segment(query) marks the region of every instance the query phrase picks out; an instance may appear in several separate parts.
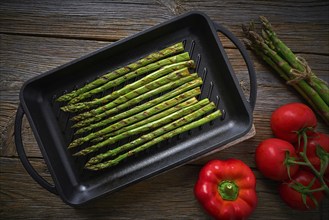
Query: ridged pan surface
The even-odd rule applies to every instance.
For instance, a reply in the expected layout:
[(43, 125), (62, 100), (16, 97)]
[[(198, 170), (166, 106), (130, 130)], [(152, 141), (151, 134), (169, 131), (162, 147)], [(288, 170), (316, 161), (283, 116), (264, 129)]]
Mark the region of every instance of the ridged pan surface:
[[(209, 18), (199, 13), (189, 13), (128, 38), (112, 44), (107, 47), (30, 80), (24, 84), (20, 95), (21, 103), (35, 135), (46, 162), (54, 180), (57, 191), (64, 201), (71, 205), (79, 205), (98, 197), (117, 190), (136, 182), (155, 175), (191, 160), (213, 150), (242, 136), (250, 130), (252, 123), (252, 114), (250, 107), (238, 85), (222, 46)], [(110, 71), (130, 63), (153, 52), (160, 50), (178, 42), (183, 42), (187, 51), (196, 64), (196, 71), (204, 81), (199, 99), (207, 97), (216, 104), (223, 113), (223, 117), (200, 127), (163, 142), (133, 157), (128, 159), (116, 166), (99, 172), (94, 172), (83, 169), (83, 165), (89, 157), (83, 159), (73, 157), (67, 147), (73, 137), (72, 123), (69, 119), (73, 114), (63, 112), (58, 108), (62, 105), (54, 100), (66, 91), (70, 91), (81, 86)], [(122, 144), (132, 139), (128, 139), (118, 142)]]

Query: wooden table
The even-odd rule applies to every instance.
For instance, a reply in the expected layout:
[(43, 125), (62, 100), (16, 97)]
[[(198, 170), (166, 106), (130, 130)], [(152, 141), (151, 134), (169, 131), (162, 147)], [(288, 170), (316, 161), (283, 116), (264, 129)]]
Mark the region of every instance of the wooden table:
[[(32, 1), (13, 0), (0, 2), (0, 72), (1, 76), (0, 109), (1, 152), (0, 163), (0, 219), (30, 218), (77, 219), (99, 218), (104, 219), (209, 219), (201, 209), (194, 197), (192, 189), (201, 166), (208, 161), (215, 158), (219, 159), (234, 158), (241, 159), (252, 168), (257, 178), (257, 192), (259, 203), (250, 219), (328, 219), (329, 203), (326, 199), (317, 210), (305, 212), (291, 210), (283, 203), (278, 194), (276, 183), (263, 177), (255, 167), (254, 156), (255, 148), (259, 142), (272, 136), (269, 124), (271, 112), (281, 105), (291, 102), (303, 102), (302, 98), (269, 69), (266, 65), (251, 53), (258, 79), (258, 96), (254, 115), (255, 135), (253, 130), (249, 133), (248, 140), (221, 151), (129, 187), (121, 191), (105, 197), (79, 209), (75, 209), (63, 203), (61, 199), (40, 187), (26, 172), (17, 156), (14, 141), (14, 119), (19, 100), (18, 95), (23, 82), (29, 79), (123, 38), (137, 33), (185, 12), (195, 10), (203, 11), (212, 19), (232, 31), (238, 38), (242, 39), (241, 25), (257, 19), (258, 15), (264, 15), (269, 18), (280, 37), (291, 47), (293, 51), (307, 59), (309, 64), (320, 77), (328, 81), (329, 53), (329, 1), (236, 1), (232, 0), (214, 1), (182, 1), (168, 0), (146, 1), (139, 0), (105, 1), (74, 0), (68, 1)], [(50, 181), (50, 176), (26, 118), (23, 124), (23, 137), (29, 159), (40, 174)], [(242, 87), (247, 91), (249, 79), (245, 65), (238, 51), (228, 40), (220, 36)], [(320, 120), (318, 129), (324, 133), (328, 127)]]

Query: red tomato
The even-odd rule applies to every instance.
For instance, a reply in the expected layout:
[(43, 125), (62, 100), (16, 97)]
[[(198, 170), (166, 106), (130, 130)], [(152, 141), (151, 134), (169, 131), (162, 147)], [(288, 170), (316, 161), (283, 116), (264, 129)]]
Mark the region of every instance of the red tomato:
[(306, 105), (301, 103), (289, 103), (278, 108), (272, 113), (271, 120), (271, 127), (273, 132), (276, 137), (290, 142), (295, 144), (298, 140), (298, 133), (305, 128), (315, 128), (317, 124), (317, 120), (315, 115), (313, 111)]
[[(307, 146), (306, 155), (314, 167), (319, 171), (320, 169), (321, 162), (319, 157), (317, 156), (316, 149), (318, 145), (322, 147), (328, 154), (329, 152), (329, 135), (323, 134), (325, 133), (321, 133), (317, 132), (319, 133), (315, 133), (307, 138)], [(303, 152), (304, 145), (304, 141), (302, 138), (300, 145), (296, 144), (297, 153), (302, 152)], [(328, 166), (325, 173), (329, 174), (329, 168)]]
[[(255, 159), (257, 167), (263, 175), (273, 180), (281, 181), (289, 178), (287, 165), (286, 162), (286, 152), (289, 152), (289, 156), (297, 159), (297, 155), (296, 155), (294, 146), (290, 143), (286, 141), (280, 139), (274, 138), (269, 138), (269, 139), (262, 141), (258, 146), (255, 153)], [(299, 167), (298, 165), (290, 165), (290, 176), (292, 176), (298, 171)]]
[[(298, 183), (304, 186), (308, 186), (310, 183), (315, 177), (312, 173), (304, 170), (299, 170), (296, 175), (292, 179), (287, 182), (282, 182), (279, 188), (279, 193), (284, 202), (289, 206), (294, 209), (300, 210), (304, 210), (313, 209), (317, 207), (316, 205), (309, 195), (305, 194), (306, 198), (306, 204), (304, 204), (303, 199), (303, 193), (302, 193), (298, 191), (294, 188)], [(315, 200), (319, 203), (324, 198), (324, 194), (322, 190), (317, 192), (313, 192), (312, 194)], [(311, 189), (315, 189), (321, 187), (321, 186), (320, 182), (316, 179), (314, 183), (310, 188)]]

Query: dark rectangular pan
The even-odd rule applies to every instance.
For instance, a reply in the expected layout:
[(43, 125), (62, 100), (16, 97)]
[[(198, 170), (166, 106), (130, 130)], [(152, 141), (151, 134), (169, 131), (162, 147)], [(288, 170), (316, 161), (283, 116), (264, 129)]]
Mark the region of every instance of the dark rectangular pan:
[[(246, 51), (240, 42), (228, 31), (219, 25), (214, 23), (204, 14), (197, 12), (190, 12), (135, 35), (112, 44), (107, 47), (29, 80), (23, 86), (20, 93), (20, 105), (17, 112), (15, 126), (15, 139), (18, 153), (23, 164), (30, 175), (42, 186), (51, 192), (57, 194), (68, 204), (73, 206), (80, 205), (105, 194), (116, 191), (131, 184), (183, 164), (204, 154), (212, 151), (244, 135), (252, 128), (252, 113), (256, 98), (256, 80), (254, 71)], [(182, 134), (135, 156), (112, 168), (99, 172), (94, 172), (83, 169), (83, 163), (73, 157), (67, 149), (68, 143), (72, 138), (73, 132), (69, 124), (69, 114), (60, 111), (58, 102), (53, 101), (65, 91), (69, 91), (93, 80), (103, 74), (132, 62), (155, 51), (159, 50), (178, 42), (184, 42), (185, 48), (197, 65), (196, 69), (199, 75), (204, 81), (200, 98), (209, 97), (224, 113), (223, 117), (203, 126)], [(54, 185), (49, 184), (33, 169), (26, 156), (24, 151), (21, 134), (21, 124), (24, 113), (26, 115), (48, 168), (54, 181)], [(250, 92), (249, 103), (245, 98), (240, 88), (219, 38), (217, 34), (218, 30), (229, 38), (239, 49), (247, 65), (250, 78)]]

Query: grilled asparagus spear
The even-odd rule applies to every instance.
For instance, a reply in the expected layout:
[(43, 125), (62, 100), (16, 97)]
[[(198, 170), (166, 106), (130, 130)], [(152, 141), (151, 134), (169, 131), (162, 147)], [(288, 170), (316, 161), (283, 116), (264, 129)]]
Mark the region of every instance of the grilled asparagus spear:
[[(74, 156), (79, 156), (86, 155), (92, 152), (94, 152), (103, 147), (108, 146), (122, 139), (130, 137), (130, 136), (139, 134), (143, 132), (149, 131), (183, 117), (199, 109), (201, 109), (205, 112), (212, 111), (215, 107), (214, 103), (209, 103), (209, 99), (204, 99), (190, 106), (180, 110), (165, 117), (133, 129), (109, 138), (106, 140), (97, 144), (86, 148), (74, 154)], [(102, 134), (107, 133), (109, 129), (105, 128), (105, 129), (95, 133)], [(92, 139), (92, 134), (88, 136)]]
[(123, 67), (106, 74), (100, 77), (86, 85), (81, 88), (80, 88), (69, 93), (63, 95), (58, 98), (57, 101), (63, 102), (64, 101), (69, 101), (74, 98), (88, 91), (104, 84), (131, 71), (137, 70), (139, 68), (147, 65), (156, 61), (172, 55), (177, 54), (184, 51), (184, 47), (182, 43), (181, 42), (156, 52), (152, 53), (145, 57), (135, 62)]
[(89, 91), (78, 96), (69, 101), (69, 104), (72, 104), (77, 103), (85, 99), (114, 87), (119, 85), (130, 79), (134, 78), (148, 72), (158, 69), (162, 67), (167, 70), (164, 70), (159, 72), (163, 73), (168, 71), (168, 68), (176, 68), (176, 64), (181, 63), (184, 61), (188, 61), (189, 59), (189, 55), (187, 52), (182, 54), (169, 58), (155, 62), (136, 70), (126, 74), (126, 75), (120, 77), (106, 83)]
[[(159, 104), (139, 113), (123, 119), (116, 123), (111, 125), (113, 128), (113, 130), (116, 130), (131, 124), (138, 125), (136, 122), (142, 120), (142, 122), (147, 123), (159, 119), (161, 115), (157, 113), (171, 107), (172, 107), (170, 111), (164, 111), (162, 115), (166, 112), (164, 116), (174, 112), (180, 109), (196, 102), (196, 98), (192, 98), (187, 101), (177, 105), (176, 104), (182, 102), (180, 101), (186, 100), (190, 96), (195, 94), (191, 93), (191, 95), (187, 96), (180, 96), (180, 95)], [(81, 134), (107, 125), (122, 118), (121, 114), (117, 114), (117, 115), (101, 121), (97, 123), (78, 129), (75, 134)], [(158, 117), (146, 118), (148, 117), (155, 114)], [(105, 137), (98, 137), (97, 140), (101, 140)], [(95, 139), (94, 138), (93, 142), (100, 142)], [(131, 126), (128, 127), (132, 128)]]
[[(112, 125), (105, 128), (94, 133), (89, 134), (86, 136), (74, 140), (72, 141), (74, 142), (70, 143), (69, 148), (75, 147), (80, 145), (95, 138), (99, 137), (105, 134), (112, 132), (115, 127), (115, 126)], [(192, 90), (187, 92), (183, 94), (179, 97), (178, 98), (182, 100), (190, 98), (195, 96), (195, 94), (199, 93), (200, 90), (196, 90), (199, 88)], [(163, 102), (170, 105), (170, 104), (176, 101), (176, 100), (172, 99), (174, 100), (170, 100)]]
[(153, 106), (163, 101), (173, 97), (179, 94), (202, 84), (202, 80), (200, 77), (195, 80), (196, 74), (191, 74), (191, 75), (158, 88), (142, 95), (130, 100), (127, 102), (108, 110), (101, 109), (97, 112), (86, 112), (79, 115), (73, 117), (72, 120), (77, 121), (84, 120), (73, 126), (76, 127), (80, 127), (89, 125), (89, 124), (97, 122), (106, 117), (108, 117), (122, 110), (135, 105), (141, 102), (141, 101), (168, 90), (176, 88), (176, 89), (161, 96), (153, 100), (153, 102), (148, 102), (145, 109)]
[(200, 88), (197, 87), (188, 91), (179, 91), (182, 93), (175, 92), (176, 96), (170, 96), (167, 100), (161, 101), (164, 97), (160, 97), (155, 100), (152, 100), (146, 103), (139, 106), (137, 106), (129, 110), (113, 116), (109, 118), (99, 122), (97, 122), (102, 124), (105, 123), (107, 124), (107, 121), (110, 121), (110, 123), (126, 118), (130, 116), (132, 117), (137, 116), (136, 118), (141, 118), (140, 115), (144, 113), (145, 113), (146, 116), (163, 110), (176, 104), (196, 96), (200, 94), (201, 92)]
[(79, 117), (82, 119), (88, 118), (93, 116), (98, 115), (119, 105), (123, 103), (125, 103), (128, 107), (132, 105), (137, 104), (136, 100), (140, 101), (139, 102), (144, 100), (153, 96), (177, 87), (186, 82), (188, 82), (196, 78), (197, 76), (196, 74), (190, 75), (187, 69), (183, 69), (179, 74), (183, 77), (179, 77), (181, 78), (176, 80), (160, 86), (145, 92), (145, 93), (140, 94), (132, 92), (126, 94), (107, 104), (91, 110), (87, 112), (82, 113), (77, 116), (73, 118), (74, 120)]
[[(182, 133), (207, 123), (221, 116), (221, 112), (218, 110), (196, 121), (192, 121), (200, 116), (194, 116), (189, 119), (185, 119), (188, 121), (183, 121), (183, 118), (177, 121), (182, 122), (187, 125), (180, 127), (179, 128), (176, 121), (161, 128), (155, 131), (145, 135), (133, 141), (115, 149), (110, 150), (103, 154), (98, 155), (90, 159), (85, 166), (86, 169), (92, 170), (96, 171), (116, 165), (125, 159), (147, 149), (157, 144), (158, 143)], [(100, 163), (103, 160), (111, 156), (114, 156), (126, 150), (130, 150), (126, 152), (111, 160)], [(200, 115), (204, 115), (204, 112), (201, 112)], [(188, 125), (184, 122), (190, 122)], [(139, 146), (139, 144), (144, 144)], [(139, 147), (134, 148), (135, 146)]]
[[(80, 103), (64, 106), (61, 108), (63, 111), (72, 112), (78, 112), (84, 110), (89, 109), (95, 106), (108, 103), (107, 105), (119, 104), (151, 90), (178, 79), (189, 74), (188, 68), (186, 66), (185, 68), (177, 70), (167, 75), (165, 75), (153, 81), (147, 82), (150, 80), (144, 80), (144, 78), (134, 83), (129, 84), (123, 88), (102, 98), (93, 100), (94, 101)], [(167, 71), (155, 71), (162, 74), (158, 75), (160, 76)], [(115, 97), (117, 97), (116, 99), (109, 103), (108, 102)], [(102, 106), (98, 108), (103, 108)]]
[[(160, 103), (160, 104), (140, 113), (136, 116), (140, 115), (140, 116), (144, 115), (146, 117), (141, 117), (143, 118), (148, 117), (145, 119), (143, 119), (135, 123), (130, 123), (130, 119), (133, 120), (135, 116), (132, 116), (126, 119), (124, 119), (118, 122), (118, 126), (120, 123), (122, 126), (118, 128), (120, 130), (116, 130), (110, 133), (96, 138), (90, 141), (93, 143), (97, 143), (105, 140), (110, 137), (117, 135), (124, 132), (135, 128), (147, 123), (152, 122), (180, 110), (181, 109), (191, 105), (197, 102), (198, 100), (194, 97), (193, 97), (182, 103), (180, 103), (168, 109), (160, 107), (160, 105), (164, 104), (165, 103)], [(160, 113), (156, 113), (159, 111), (161, 111)], [(166, 101), (167, 102), (170, 100)]]

